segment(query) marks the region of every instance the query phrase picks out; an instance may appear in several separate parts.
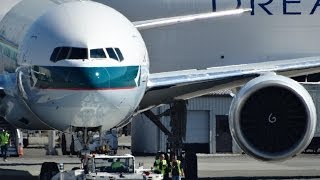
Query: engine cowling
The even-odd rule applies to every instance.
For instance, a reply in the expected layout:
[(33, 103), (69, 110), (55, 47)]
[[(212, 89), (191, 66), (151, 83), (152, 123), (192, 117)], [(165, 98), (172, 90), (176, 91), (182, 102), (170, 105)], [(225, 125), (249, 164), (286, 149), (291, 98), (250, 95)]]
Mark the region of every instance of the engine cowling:
[(231, 105), (229, 114), (230, 124), (230, 128), (232, 135), (235, 140), (245, 153), (257, 159), (267, 161), (274, 161), (285, 160), (298, 154), (305, 149), (313, 138), (316, 126), (316, 111), (315, 106), (311, 97), (305, 88), (297, 82), (289, 78), (273, 74), (270, 74), (261, 76), (250, 81), (242, 88), (233, 100)]

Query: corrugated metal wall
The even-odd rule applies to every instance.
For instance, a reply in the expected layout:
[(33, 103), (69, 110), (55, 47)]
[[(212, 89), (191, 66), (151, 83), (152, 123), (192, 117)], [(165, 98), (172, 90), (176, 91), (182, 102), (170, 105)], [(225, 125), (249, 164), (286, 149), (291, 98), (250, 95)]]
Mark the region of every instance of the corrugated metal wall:
[(304, 86), (308, 91), (312, 98), (316, 107), (317, 113), (317, 124), (315, 133), (315, 137), (319, 137), (320, 135), (320, 88), (319, 84), (304, 84)]
[(134, 118), (131, 124), (131, 150), (134, 155), (145, 154), (152, 153), (150, 154), (156, 153), (159, 149), (159, 141), (160, 143), (159, 135), (160, 131), (158, 127), (157, 127), (145, 116), (141, 114)]
[[(167, 136), (162, 132), (150, 121), (143, 115), (139, 115), (139, 116), (133, 119), (132, 126), (132, 153), (155, 153), (158, 151), (166, 151)], [(215, 138), (216, 132), (216, 115), (228, 115), (229, 109), (232, 99), (232, 97), (224, 96), (202, 96), (204, 97), (195, 98), (188, 101), (188, 111), (209, 111), (209, 141), (210, 153), (216, 153), (216, 142)], [(170, 130), (170, 117), (162, 117), (161, 122)], [(157, 114), (165, 111), (170, 106), (163, 106), (154, 110)], [(237, 146), (235, 142), (233, 142), (233, 152), (240, 152), (240, 150)], [(153, 143), (153, 145), (150, 144)]]

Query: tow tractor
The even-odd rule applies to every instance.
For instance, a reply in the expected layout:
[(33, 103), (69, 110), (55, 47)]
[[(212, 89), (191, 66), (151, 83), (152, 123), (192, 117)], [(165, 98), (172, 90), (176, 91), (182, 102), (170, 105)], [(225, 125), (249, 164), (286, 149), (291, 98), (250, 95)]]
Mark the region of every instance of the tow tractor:
[(133, 155), (128, 154), (120, 156), (116, 155), (116, 156), (105, 155), (101, 154), (85, 154), (82, 159), (82, 164), (83, 168), (69, 171), (64, 171), (63, 164), (56, 164), (59, 168), (60, 172), (53, 176), (51, 180), (56, 180), (60, 179), (61, 180), (72, 179), (72, 180), (76, 179), (83, 180), (83, 179), (88, 180), (116, 180), (120, 179), (133, 180), (162, 180), (163, 178), (162, 174), (158, 174), (154, 173), (151, 169), (144, 169), (141, 167), (135, 169), (135, 159)]

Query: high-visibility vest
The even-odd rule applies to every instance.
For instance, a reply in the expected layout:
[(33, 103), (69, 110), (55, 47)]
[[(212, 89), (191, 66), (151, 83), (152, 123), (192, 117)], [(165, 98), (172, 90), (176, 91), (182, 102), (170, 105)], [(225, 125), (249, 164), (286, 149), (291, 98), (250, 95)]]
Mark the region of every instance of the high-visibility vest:
[(162, 160), (162, 166), (160, 170), (160, 163), (161, 163), (160, 159), (157, 159), (154, 164), (155, 170), (159, 170), (162, 174), (164, 174), (167, 167), (167, 163), (166, 160)]
[(159, 170), (160, 160), (161, 159), (156, 159), (154, 164), (154, 168), (158, 170)]
[[(165, 174), (165, 172), (167, 168), (167, 164), (166, 160), (162, 160), (162, 168), (160, 170), (162, 174)], [(160, 163), (159, 164), (160, 166)]]
[(10, 137), (9, 133), (5, 132), (1, 132), (3, 133), (0, 133), (0, 145), (2, 146), (8, 144), (9, 144), (9, 137)]

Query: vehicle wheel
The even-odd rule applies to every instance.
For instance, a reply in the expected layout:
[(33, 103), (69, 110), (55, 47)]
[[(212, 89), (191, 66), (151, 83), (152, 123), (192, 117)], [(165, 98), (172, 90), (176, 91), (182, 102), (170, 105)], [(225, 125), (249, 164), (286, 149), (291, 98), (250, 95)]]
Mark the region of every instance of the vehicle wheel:
[(51, 178), (57, 174), (58, 172), (59, 174), (59, 170), (57, 164), (58, 163), (52, 162), (45, 162), (43, 163), (42, 163), (40, 175), (40, 180), (51, 180)]
[(23, 146), (24, 148), (25, 146), (25, 148), (29, 146), (29, 139), (27, 138), (28, 139), (24, 139), (22, 140)]
[(29, 141), (27, 137), (26, 139), (23, 139), (23, 147), (25, 148), (29, 145)]
[(196, 153), (192, 152), (188, 152), (187, 150), (185, 157), (185, 175), (186, 179), (198, 179), (198, 175), (197, 170), (198, 172), (197, 165), (197, 158)]

